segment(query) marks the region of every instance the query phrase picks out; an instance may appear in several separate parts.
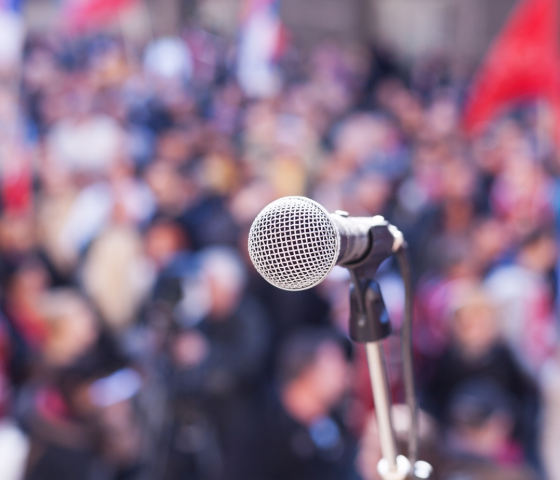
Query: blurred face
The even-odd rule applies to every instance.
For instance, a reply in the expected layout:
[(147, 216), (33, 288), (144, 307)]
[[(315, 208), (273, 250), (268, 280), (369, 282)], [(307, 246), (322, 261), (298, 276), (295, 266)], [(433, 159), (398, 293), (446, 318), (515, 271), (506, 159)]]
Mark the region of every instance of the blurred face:
[(97, 331), (94, 318), (88, 308), (83, 305), (75, 305), (69, 310), (68, 314), (61, 318), (52, 322), (46, 348), (47, 357), (56, 365), (65, 365), (70, 363), (88, 350), (93, 344), (97, 337)]
[(10, 297), (14, 300), (31, 300), (35, 299), (45, 291), (49, 283), (49, 277), (47, 272), (43, 266), (39, 264), (27, 266), (21, 269), (14, 277), (10, 293)]
[(29, 251), (34, 247), (36, 239), (35, 230), (35, 226), (33, 222), (33, 218), (26, 216), (15, 216), (7, 215), (0, 219), (0, 249), (5, 252), (18, 254)]
[(543, 238), (526, 248), (523, 256), (526, 265), (535, 270), (543, 273), (552, 269), (557, 259), (558, 252), (556, 244), (554, 239), (548, 236)]
[(340, 400), (347, 386), (348, 370), (348, 365), (345, 357), (340, 347), (336, 344), (332, 342), (327, 342), (319, 348), (316, 357), (315, 362), (310, 368), (307, 374), (307, 379), (310, 383), (314, 391), (322, 401), (324, 406), (329, 409), (337, 404)]
[(147, 256), (153, 260), (158, 265), (165, 265), (170, 258), (176, 253), (185, 247), (185, 241), (184, 234), (177, 225), (170, 223), (166, 224), (158, 224), (153, 226), (148, 232), (145, 239), (145, 248)]
[(155, 196), (158, 206), (164, 210), (168, 210), (172, 212), (181, 211), (188, 197), (189, 186), (177, 171), (176, 169), (160, 161), (153, 164), (148, 170), (146, 174), (146, 180), (148, 184)]
[(506, 228), (499, 220), (491, 219), (479, 225), (473, 231), (472, 241), (474, 246), (473, 251), (482, 265), (484, 267), (493, 260), (497, 258), (509, 245), (510, 239)]
[(222, 276), (218, 275), (209, 274), (206, 279), (211, 301), (211, 310), (212, 318), (216, 320), (228, 318), (226, 317), (233, 312), (239, 303), (242, 291), (237, 284), (226, 277), (222, 278)]
[(356, 193), (360, 204), (368, 213), (373, 215), (382, 212), (390, 192), (390, 188), (388, 182), (380, 176), (370, 176), (359, 183)]
[(486, 353), (492, 346), (497, 338), (497, 329), (494, 315), (494, 311), (491, 306), (481, 303), (477, 303), (462, 307), (456, 314), (455, 321), (453, 327), (454, 338), (462, 352), (468, 357), (477, 357)]

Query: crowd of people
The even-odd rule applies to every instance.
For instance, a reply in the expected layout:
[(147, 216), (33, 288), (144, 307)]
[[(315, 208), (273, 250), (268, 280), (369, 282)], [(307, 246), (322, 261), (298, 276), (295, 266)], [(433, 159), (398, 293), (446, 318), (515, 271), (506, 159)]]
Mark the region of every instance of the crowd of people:
[[(560, 165), (540, 104), (528, 104), (498, 119), (479, 134), (467, 137), (460, 124), (466, 85), (451, 78), (442, 59), (430, 59), (405, 72), (387, 55), (358, 45), (319, 44), (305, 52), (288, 47), (279, 62), (282, 84), (276, 96), (250, 99), (236, 82), (235, 44), (193, 26), (177, 37), (152, 41), (145, 50), (106, 34), (70, 39), (55, 33), (28, 36), (19, 78), (4, 83), (0, 95), (4, 131), (18, 125), (13, 155), (19, 159), (19, 176), (12, 182), (4, 169), (0, 225), (0, 470), (25, 479), (374, 480), (380, 453), (373, 402), (363, 348), (347, 339), (349, 275), (339, 267), (317, 288), (289, 293), (267, 284), (252, 267), (247, 252), (247, 233), (256, 215), (269, 202), (286, 195), (309, 195), (331, 211), (339, 209), (356, 216), (383, 215), (403, 232), (409, 244), (415, 287), (414, 343), (420, 404), (420, 456), (433, 464), (436, 479), (560, 479), (560, 353), (557, 348), (559, 179)], [(396, 263), (387, 260), (378, 275), (395, 334), (384, 342), (394, 402), (403, 402), (399, 339), (404, 294)], [(395, 429), (401, 440), (407, 436), (407, 408), (394, 408)], [(15, 90), (18, 108), (8, 108)]]

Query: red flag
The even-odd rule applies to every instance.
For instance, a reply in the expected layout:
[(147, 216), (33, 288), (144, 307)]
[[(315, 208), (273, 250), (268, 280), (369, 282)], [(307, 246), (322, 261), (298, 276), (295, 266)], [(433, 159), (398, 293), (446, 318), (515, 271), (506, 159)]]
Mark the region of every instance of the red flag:
[(138, 0), (72, 0), (68, 5), (65, 14), (66, 20), (71, 27), (79, 30), (90, 27), (95, 27), (109, 22), (115, 20), (121, 12)]
[(521, 0), (512, 13), (502, 31), (495, 40), (476, 76), (466, 107), (464, 121), (465, 128), (470, 132), (482, 126), (504, 107), (511, 102), (518, 99), (536, 97), (546, 98), (556, 107), (560, 106), (560, 51), (558, 46), (559, 20), (558, 0)]

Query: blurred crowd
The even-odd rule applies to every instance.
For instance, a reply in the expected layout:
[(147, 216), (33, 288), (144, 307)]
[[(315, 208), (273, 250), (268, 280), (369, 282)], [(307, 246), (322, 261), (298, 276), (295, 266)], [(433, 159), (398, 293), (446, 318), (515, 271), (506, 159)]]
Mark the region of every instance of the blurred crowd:
[[(383, 215), (402, 230), (409, 244), (416, 291), (414, 341), (420, 403), (421, 457), (434, 465), (436, 479), (560, 479), (560, 352), (558, 346), (558, 221), (560, 213), (560, 159), (547, 133), (549, 122), (545, 106), (532, 102), (497, 120), (482, 133), (468, 138), (460, 126), (465, 83), (452, 81), (444, 61), (433, 57), (403, 72), (388, 54), (358, 45), (321, 44), (306, 52), (288, 46), (280, 61), (282, 88), (267, 99), (248, 98), (235, 80), (235, 44), (193, 26), (177, 37), (154, 40), (142, 49), (109, 35), (90, 35), (70, 40), (59, 35), (30, 35), (26, 41), (20, 76), (5, 75), (0, 92), (0, 130), (6, 142), (0, 231), (0, 478), (27, 479), (374, 480), (380, 452), (372, 397), (363, 348), (347, 340), (349, 276), (337, 267), (321, 286), (302, 292), (284, 292), (266, 283), (253, 268), (247, 254), (247, 234), (254, 218), (267, 203), (286, 195), (309, 195), (330, 210), (341, 209), (355, 216)], [(379, 280), (395, 333), (385, 343), (393, 399), (403, 403), (399, 339), (404, 294), (397, 267), (388, 260), (380, 269)], [(407, 408), (393, 409), (398, 436), (407, 434)]]

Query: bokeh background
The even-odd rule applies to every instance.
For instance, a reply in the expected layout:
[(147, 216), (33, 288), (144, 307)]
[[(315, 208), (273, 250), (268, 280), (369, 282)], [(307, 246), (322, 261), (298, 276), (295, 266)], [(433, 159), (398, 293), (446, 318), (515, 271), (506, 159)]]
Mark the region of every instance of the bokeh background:
[[(290, 293), (269, 286), (252, 267), (247, 252), (247, 234), (254, 218), (267, 203), (285, 195), (303, 195), (356, 216), (382, 214), (401, 229), (410, 246), (415, 288), (414, 344), (420, 405), (421, 457), (434, 465), (434, 479), (560, 479), (560, 353), (558, 349), (560, 170), (560, 27), (560, 11), (557, 0), (0, 0), (0, 480), (374, 480), (380, 454), (375, 413), (363, 348), (348, 341), (348, 274), (339, 267), (318, 288)], [(405, 295), (396, 264), (387, 260), (377, 275), (395, 332), (384, 342), (394, 403), (403, 403), (399, 334)], [(395, 427), (405, 453), (408, 412), (402, 404), (394, 408)]]

